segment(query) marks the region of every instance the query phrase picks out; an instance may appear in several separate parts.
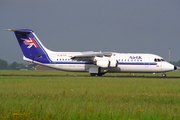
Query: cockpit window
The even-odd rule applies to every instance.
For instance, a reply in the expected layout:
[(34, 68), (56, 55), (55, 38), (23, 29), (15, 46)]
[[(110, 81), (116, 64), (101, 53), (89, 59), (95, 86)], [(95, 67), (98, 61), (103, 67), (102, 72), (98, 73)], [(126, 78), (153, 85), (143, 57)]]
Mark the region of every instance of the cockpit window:
[(157, 62), (157, 59), (155, 57), (154, 61)]
[(166, 60), (162, 59), (156, 58), (154, 60), (155, 62), (159, 62), (163, 61), (164, 62)]
[(166, 61), (163, 59), (161, 59), (161, 61)]

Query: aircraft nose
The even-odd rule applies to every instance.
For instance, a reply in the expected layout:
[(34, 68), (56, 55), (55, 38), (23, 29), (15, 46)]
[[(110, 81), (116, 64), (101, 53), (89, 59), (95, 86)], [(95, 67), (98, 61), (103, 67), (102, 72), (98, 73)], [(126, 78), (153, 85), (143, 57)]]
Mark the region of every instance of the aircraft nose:
[(178, 69), (176, 68), (178, 67), (174, 66), (174, 70)]

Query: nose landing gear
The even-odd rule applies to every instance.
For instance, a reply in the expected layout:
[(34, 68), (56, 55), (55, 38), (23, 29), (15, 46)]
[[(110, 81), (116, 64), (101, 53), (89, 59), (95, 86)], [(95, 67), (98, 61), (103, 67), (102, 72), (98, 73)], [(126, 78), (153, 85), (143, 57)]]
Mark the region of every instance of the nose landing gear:
[(166, 74), (164, 73), (163, 72), (162, 77), (166, 77)]

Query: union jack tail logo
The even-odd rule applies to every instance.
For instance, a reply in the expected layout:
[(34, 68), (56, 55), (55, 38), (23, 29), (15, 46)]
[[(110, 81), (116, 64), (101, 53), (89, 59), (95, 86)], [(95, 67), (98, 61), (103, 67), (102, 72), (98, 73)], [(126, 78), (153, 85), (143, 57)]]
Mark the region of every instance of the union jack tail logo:
[(33, 38), (30, 37), (28, 41), (28, 39), (21, 38), (22, 40), (26, 40), (24, 42), (25, 45), (30, 45), (26, 48), (31, 48), (34, 44), (34, 47), (38, 48), (39, 47), (36, 43)]

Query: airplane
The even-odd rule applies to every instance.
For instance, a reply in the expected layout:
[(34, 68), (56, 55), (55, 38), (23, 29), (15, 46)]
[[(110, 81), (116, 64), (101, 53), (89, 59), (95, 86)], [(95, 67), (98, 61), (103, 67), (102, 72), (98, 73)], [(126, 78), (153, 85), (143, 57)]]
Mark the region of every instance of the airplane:
[(33, 30), (27, 29), (19, 29), (15, 30), (11, 29), (5, 29), (8, 31), (12, 31), (14, 32), (23, 53), (23, 60), (27, 61), (27, 62), (39, 64), (48, 67), (64, 71), (79, 72), (89, 72), (91, 76), (101, 76), (108, 72), (111, 73), (162, 73), (162, 77), (166, 77), (166, 72), (173, 71), (177, 69), (177, 67), (169, 63), (159, 56), (154, 54), (136, 53), (127, 53), (105, 52), (95, 52), (91, 51), (79, 52), (60, 52), (52, 51), (46, 48), (41, 42), (35, 34)]

